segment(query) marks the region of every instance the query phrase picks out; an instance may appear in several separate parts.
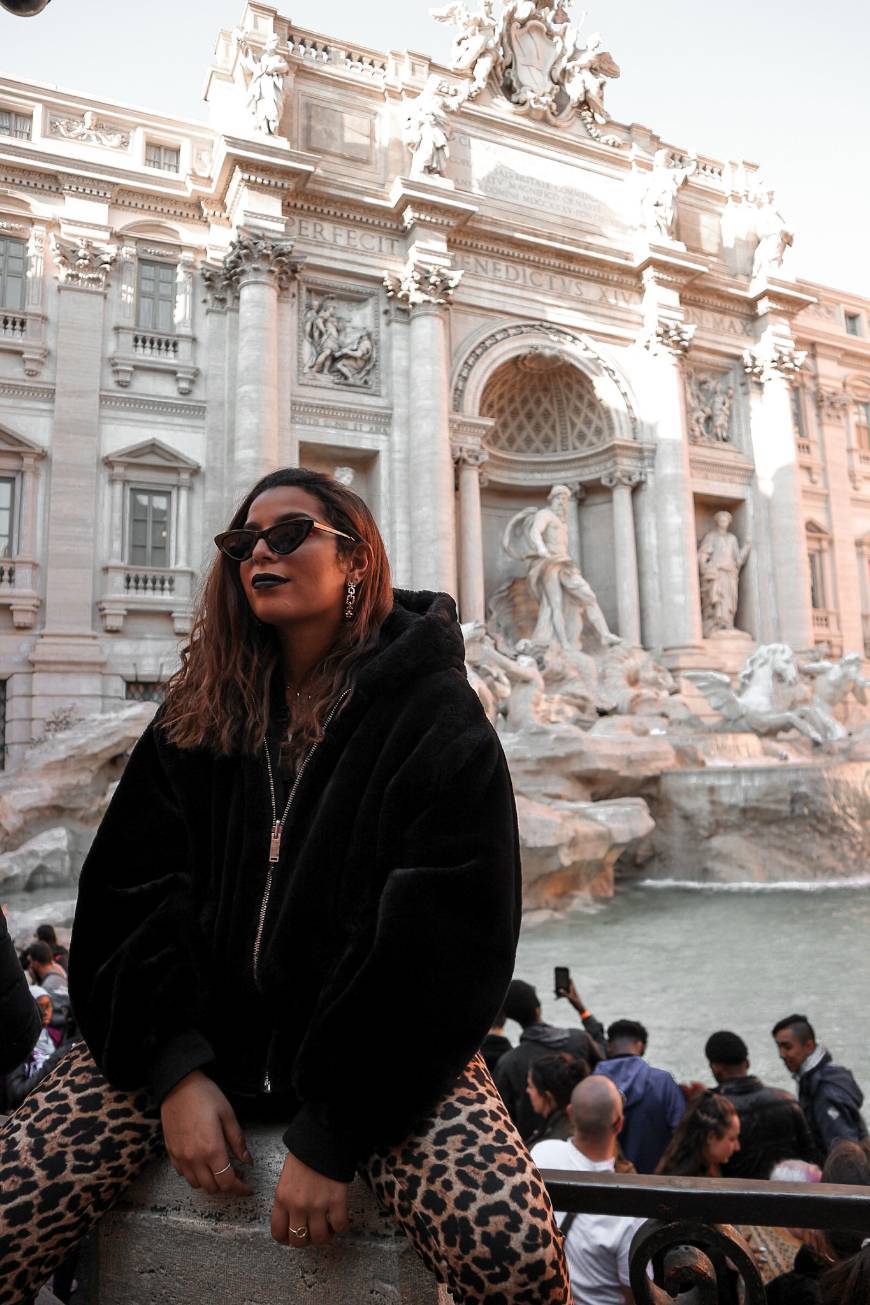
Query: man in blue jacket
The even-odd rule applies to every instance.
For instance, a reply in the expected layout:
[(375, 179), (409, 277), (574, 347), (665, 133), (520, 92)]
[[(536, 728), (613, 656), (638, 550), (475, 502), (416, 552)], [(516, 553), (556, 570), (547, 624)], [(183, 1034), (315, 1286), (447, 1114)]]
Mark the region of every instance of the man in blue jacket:
[(653, 1173), (686, 1109), (685, 1097), (671, 1074), (664, 1070), (652, 1067), (643, 1059), (648, 1041), (647, 1029), (637, 1021), (625, 1019), (612, 1022), (607, 1031), (608, 1058), (600, 1063), (594, 1072), (611, 1078), (624, 1097), (624, 1126), (619, 1138), (623, 1152), (639, 1173)]
[(868, 1132), (861, 1111), (863, 1094), (849, 1069), (833, 1063), (831, 1055), (823, 1045), (817, 1043), (815, 1032), (806, 1015), (795, 1013), (779, 1021), (771, 1030), (781, 1059), (798, 1084), (798, 1096), (819, 1151), (819, 1163), (823, 1163), (834, 1142), (844, 1139), (860, 1142), (867, 1138)]

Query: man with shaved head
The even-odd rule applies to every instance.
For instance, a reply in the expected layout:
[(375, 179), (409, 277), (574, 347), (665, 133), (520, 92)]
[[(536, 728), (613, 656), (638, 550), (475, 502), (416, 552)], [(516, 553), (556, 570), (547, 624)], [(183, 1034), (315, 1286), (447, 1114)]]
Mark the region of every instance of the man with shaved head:
[[(631, 1305), (633, 1298), (629, 1285), (629, 1250), (633, 1236), (644, 1220), (597, 1214), (579, 1214), (574, 1216), (557, 1213), (556, 1218), (566, 1238), (565, 1247), (575, 1305)], [(574, 1131), (570, 1141), (546, 1140), (534, 1146), (530, 1152), (539, 1169), (591, 1172), (614, 1171), (617, 1152), (617, 1139), (624, 1122), (622, 1095), (610, 1078), (598, 1075), (586, 1079), (575, 1088), (568, 1108)]]

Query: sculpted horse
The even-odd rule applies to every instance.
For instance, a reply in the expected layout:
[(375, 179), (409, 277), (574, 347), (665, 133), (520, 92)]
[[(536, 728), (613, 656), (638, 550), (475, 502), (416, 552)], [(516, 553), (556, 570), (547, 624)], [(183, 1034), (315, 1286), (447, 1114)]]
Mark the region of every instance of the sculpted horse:
[(806, 710), (798, 706), (781, 706), (782, 686), (787, 690), (799, 688), (800, 676), (794, 653), (788, 645), (777, 643), (762, 646), (748, 658), (740, 674), (736, 691), (732, 688), (729, 676), (716, 672), (690, 672), (687, 677), (697, 684), (710, 703), (731, 729), (749, 731), (768, 737), (793, 728), (818, 745), (827, 742), (826, 735)]

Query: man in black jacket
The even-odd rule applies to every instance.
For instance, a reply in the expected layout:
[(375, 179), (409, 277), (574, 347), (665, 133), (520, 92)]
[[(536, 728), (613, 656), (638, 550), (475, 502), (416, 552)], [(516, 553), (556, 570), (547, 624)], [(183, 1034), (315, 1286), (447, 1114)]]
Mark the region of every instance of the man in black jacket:
[(42, 1021), (39, 1009), (31, 994), (27, 980), (8, 932), (4, 911), (0, 910), (0, 1075), (10, 1072), (30, 1054), (42, 1029)]
[(738, 1035), (729, 1031), (717, 1031), (708, 1040), (704, 1051), (720, 1092), (730, 1100), (740, 1119), (740, 1148), (723, 1169), (723, 1176), (767, 1179), (776, 1164), (787, 1159), (815, 1160), (815, 1143), (800, 1105), (790, 1093), (764, 1085), (760, 1079), (749, 1073), (749, 1057), (746, 1045)]
[(542, 1021), (540, 1001), (534, 988), (523, 980), (512, 980), (505, 1002), (506, 1017), (517, 1021), (523, 1029), (518, 1046), (507, 1052), (499, 1059), (494, 1077), (497, 1088), (521, 1135), (526, 1139), (542, 1122), (532, 1107), (527, 1093), (528, 1071), (532, 1063), (546, 1056), (563, 1053), (577, 1059), (586, 1060), (592, 1069), (600, 1058), (592, 1038), (585, 1031), (557, 1028)]
[(793, 1014), (779, 1021), (771, 1030), (781, 1059), (798, 1083), (798, 1097), (812, 1131), (822, 1164), (835, 1142), (844, 1139), (860, 1142), (868, 1137), (867, 1128), (861, 1112), (863, 1094), (849, 1070), (833, 1063), (831, 1055), (823, 1045), (817, 1044), (814, 1030), (805, 1014)]

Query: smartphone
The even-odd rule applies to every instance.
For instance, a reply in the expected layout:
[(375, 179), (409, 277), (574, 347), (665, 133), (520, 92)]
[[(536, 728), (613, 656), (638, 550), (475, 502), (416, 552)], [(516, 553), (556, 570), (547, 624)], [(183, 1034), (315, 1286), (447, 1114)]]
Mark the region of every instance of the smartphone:
[(567, 996), (571, 981), (569, 968), (562, 966), (556, 966), (554, 973), (555, 997)]

